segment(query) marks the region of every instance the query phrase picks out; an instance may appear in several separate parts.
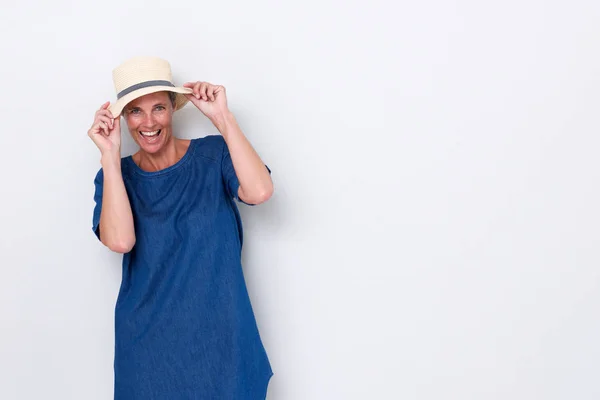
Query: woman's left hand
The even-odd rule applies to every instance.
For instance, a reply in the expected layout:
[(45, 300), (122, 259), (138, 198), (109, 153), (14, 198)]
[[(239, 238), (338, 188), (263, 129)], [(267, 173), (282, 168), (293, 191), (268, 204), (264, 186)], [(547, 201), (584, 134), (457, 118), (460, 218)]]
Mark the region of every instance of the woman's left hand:
[(225, 87), (218, 85), (213, 85), (207, 82), (197, 81), (199, 82), (188, 82), (182, 86), (193, 90), (193, 94), (186, 94), (185, 96), (207, 117), (212, 121), (213, 121), (221, 116), (225, 115), (229, 112), (227, 104)]

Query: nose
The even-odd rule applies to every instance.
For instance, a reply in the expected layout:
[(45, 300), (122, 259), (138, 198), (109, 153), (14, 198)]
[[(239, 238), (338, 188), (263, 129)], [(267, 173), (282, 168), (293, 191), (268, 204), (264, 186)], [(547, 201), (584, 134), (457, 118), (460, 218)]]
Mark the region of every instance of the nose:
[(146, 114), (145, 114), (143, 122), (146, 127), (150, 128), (154, 127), (155, 123), (155, 119), (152, 113), (148, 113)]

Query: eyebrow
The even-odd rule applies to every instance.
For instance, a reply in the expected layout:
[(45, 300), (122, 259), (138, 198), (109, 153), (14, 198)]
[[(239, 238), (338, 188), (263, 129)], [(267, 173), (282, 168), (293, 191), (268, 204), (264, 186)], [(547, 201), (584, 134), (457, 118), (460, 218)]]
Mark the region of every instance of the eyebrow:
[[(140, 107), (138, 106), (131, 106), (126, 108), (129, 110), (140, 109)], [(165, 103), (157, 103), (153, 105), (153, 107), (160, 106), (165, 106)]]

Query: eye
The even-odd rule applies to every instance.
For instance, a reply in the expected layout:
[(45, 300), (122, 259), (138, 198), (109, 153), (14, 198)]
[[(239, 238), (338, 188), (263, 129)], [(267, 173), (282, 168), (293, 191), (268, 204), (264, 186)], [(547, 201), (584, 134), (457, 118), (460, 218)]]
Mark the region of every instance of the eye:
[(154, 109), (161, 111), (165, 109), (163, 106), (158, 106)]
[(135, 114), (139, 113), (140, 110), (138, 109), (132, 109), (131, 111), (130, 109), (130, 114)]

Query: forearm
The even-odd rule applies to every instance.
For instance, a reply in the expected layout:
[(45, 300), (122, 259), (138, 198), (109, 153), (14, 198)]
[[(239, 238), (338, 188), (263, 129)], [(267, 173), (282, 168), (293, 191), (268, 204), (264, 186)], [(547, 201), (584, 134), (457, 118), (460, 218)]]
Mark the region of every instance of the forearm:
[(269, 173), (263, 162), (241, 130), (237, 123), (233, 114), (229, 112), (225, 115), (218, 118), (213, 122), (224, 138), (228, 147), (236, 174), (240, 183), (240, 196), (244, 200), (256, 204), (261, 203), (269, 199), (273, 192), (273, 184)]
[(112, 250), (121, 253), (128, 253), (133, 247), (136, 241), (131, 208), (121, 173), (120, 155), (103, 155), (101, 163), (102, 165), (104, 178), (103, 185), (102, 206), (100, 220), (100, 237), (102, 242)]

